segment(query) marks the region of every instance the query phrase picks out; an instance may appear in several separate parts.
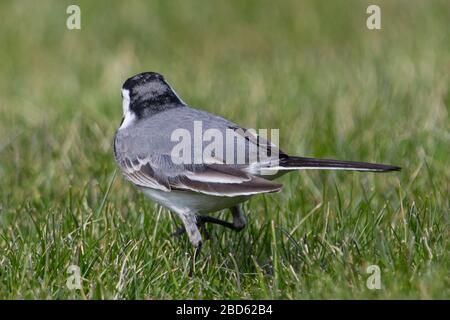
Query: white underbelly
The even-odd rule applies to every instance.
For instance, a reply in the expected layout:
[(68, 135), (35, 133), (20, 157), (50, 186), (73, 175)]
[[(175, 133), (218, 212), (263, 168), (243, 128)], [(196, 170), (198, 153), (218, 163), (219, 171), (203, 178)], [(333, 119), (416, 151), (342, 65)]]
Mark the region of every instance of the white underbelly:
[(174, 190), (169, 192), (148, 188), (140, 188), (144, 193), (147, 196), (154, 201), (163, 206), (178, 213), (195, 213), (204, 214), (228, 208), (247, 200), (251, 196), (222, 197), (204, 194), (195, 192)]

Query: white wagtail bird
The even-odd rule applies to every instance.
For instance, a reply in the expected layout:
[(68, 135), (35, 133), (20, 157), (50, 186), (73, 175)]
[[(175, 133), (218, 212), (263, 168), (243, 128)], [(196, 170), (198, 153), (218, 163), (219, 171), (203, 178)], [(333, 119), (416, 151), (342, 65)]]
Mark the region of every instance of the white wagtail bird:
[[(219, 224), (236, 231), (242, 230), (247, 222), (241, 204), (254, 195), (265, 193), (279, 192), (283, 185), (270, 181), (287, 172), (305, 169), (327, 169), (381, 172), (401, 170), (398, 166), (370, 163), (289, 156), (266, 139), (252, 133), (236, 124), (216, 115), (189, 107), (175, 92), (160, 74), (153, 72), (145, 72), (127, 79), (122, 86), (122, 95), (123, 117), (122, 122), (114, 137), (114, 150), (115, 160), (126, 178), (139, 188), (145, 195), (177, 215), (181, 220), (184, 226), (178, 233), (186, 232), (191, 243), (200, 251), (202, 240), (201, 231), (205, 223)], [(189, 145), (189, 150), (185, 150), (189, 161), (182, 161), (176, 156), (185, 157), (180, 153), (173, 152), (179, 141), (172, 136), (176, 130), (195, 135), (195, 122), (202, 124), (203, 133), (212, 128), (218, 134), (226, 135), (228, 130), (236, 133), (232, 144), (224, 143), (215, 145), (224, 148), (207, 154), (198, 151), (211, 143), (205, 140)], [(224, 155), (232, 148), (250, 150), (240, 163), (233, 154), (233, 161), (227, 161)], [(227, 208), (232, 211), (232, 223), (206, 215)], [(263, 153), (267, 155), (264, 159), (259, 155)]]

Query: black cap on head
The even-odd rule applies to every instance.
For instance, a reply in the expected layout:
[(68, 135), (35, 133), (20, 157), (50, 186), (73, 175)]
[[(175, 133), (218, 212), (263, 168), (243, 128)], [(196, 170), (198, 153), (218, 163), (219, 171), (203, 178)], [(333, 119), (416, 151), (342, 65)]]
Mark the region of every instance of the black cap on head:
[(133, 76), (127, 79), (124, 83), (122, 87), (122, 89), (128, 90), (131, 92), (135, 87), (145, 85), (146, 83), (157, 82), (164, 82), (164, 78), (161, 74), (154, 72), (144, 72)]
[(153, 114), (175, 106), (184, 105), (184, 102), (180, 99), (161, 74), (154, 72), (144, 72), (131, 77), (125, 81), (122, 87), (123, 91), (127, 90), (130, 100), (130, 110), (134, 112), (139, 118), (148, 114)]

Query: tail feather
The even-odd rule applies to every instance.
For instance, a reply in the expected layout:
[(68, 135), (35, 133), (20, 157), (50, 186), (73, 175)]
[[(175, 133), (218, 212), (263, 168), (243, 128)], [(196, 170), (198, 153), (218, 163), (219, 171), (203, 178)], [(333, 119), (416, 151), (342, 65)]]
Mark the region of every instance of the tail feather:
[(280, 159), (280, 167), (276, 169), (284, 170), (307, 169), (317, 169), (340, 170), (362, 171), (377, 172), (400, 171), (401, 169), (400, 167), (396, 166), (381, 164), (361, 162), (350, 161), (346, 161), (327, 159), (321, 159), (301, 157), (293, 157), (290, 156)]

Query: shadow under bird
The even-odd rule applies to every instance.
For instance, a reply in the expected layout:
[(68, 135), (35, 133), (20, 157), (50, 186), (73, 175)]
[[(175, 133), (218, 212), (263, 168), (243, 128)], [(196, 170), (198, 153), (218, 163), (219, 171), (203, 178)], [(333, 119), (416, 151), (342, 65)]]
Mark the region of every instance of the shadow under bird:
[[(204, 223), (212, 223), (221, 225), (236, 231), (242, 230), (247, 222), (241, 204), (252, 196), (263, 193), (279, 192), (283, 186), (270, 180), (288, 172), (305, 169), (322, 169), (384, 172), (401, 170), (396, 166), (371, 163), (290, 156), (269, 141), (254, 134), (244, 134), (247, 130), (234, 123), (216, 115), (189, 107), (175, 92), (160, 73), (146, 72), (136, 75), (126, 80), (122, 87), (122, 95), (123, 117), (122, 122), (114, 137), (114, 155), (117, 163), (125, 177), (140, 189), (146, 196), (175, 213), (181, 219), (183, 226), (176, 234), (186, 232), (192, 244), (200, 251), (202, 244), (202, 236), (199, 230), (204, 230)], [(203, 130), (213, 129), (225, 136), (228, 129), (241, 133), (235, 135), (233, 146), (254, 152), (269, 155), (265, 159), (246, 154), (243, 163), (226, 161), (223, 155), (227, 154), (229, 144), (223, 143), (223, 151), (207, 157), (197, 150), (198, 144), (191, 144), (191, 161), (187, 163), (174, 158), (173, 151), (178, 142), (173, 136), (174, 131), (181, 129), (194, 135), (194, 122), (201, 122)], [(227, 208), (231, 209), (232, 223), (206, 215)], [(201, 141), (201, 146), (205, 147), (209, 142)]]

